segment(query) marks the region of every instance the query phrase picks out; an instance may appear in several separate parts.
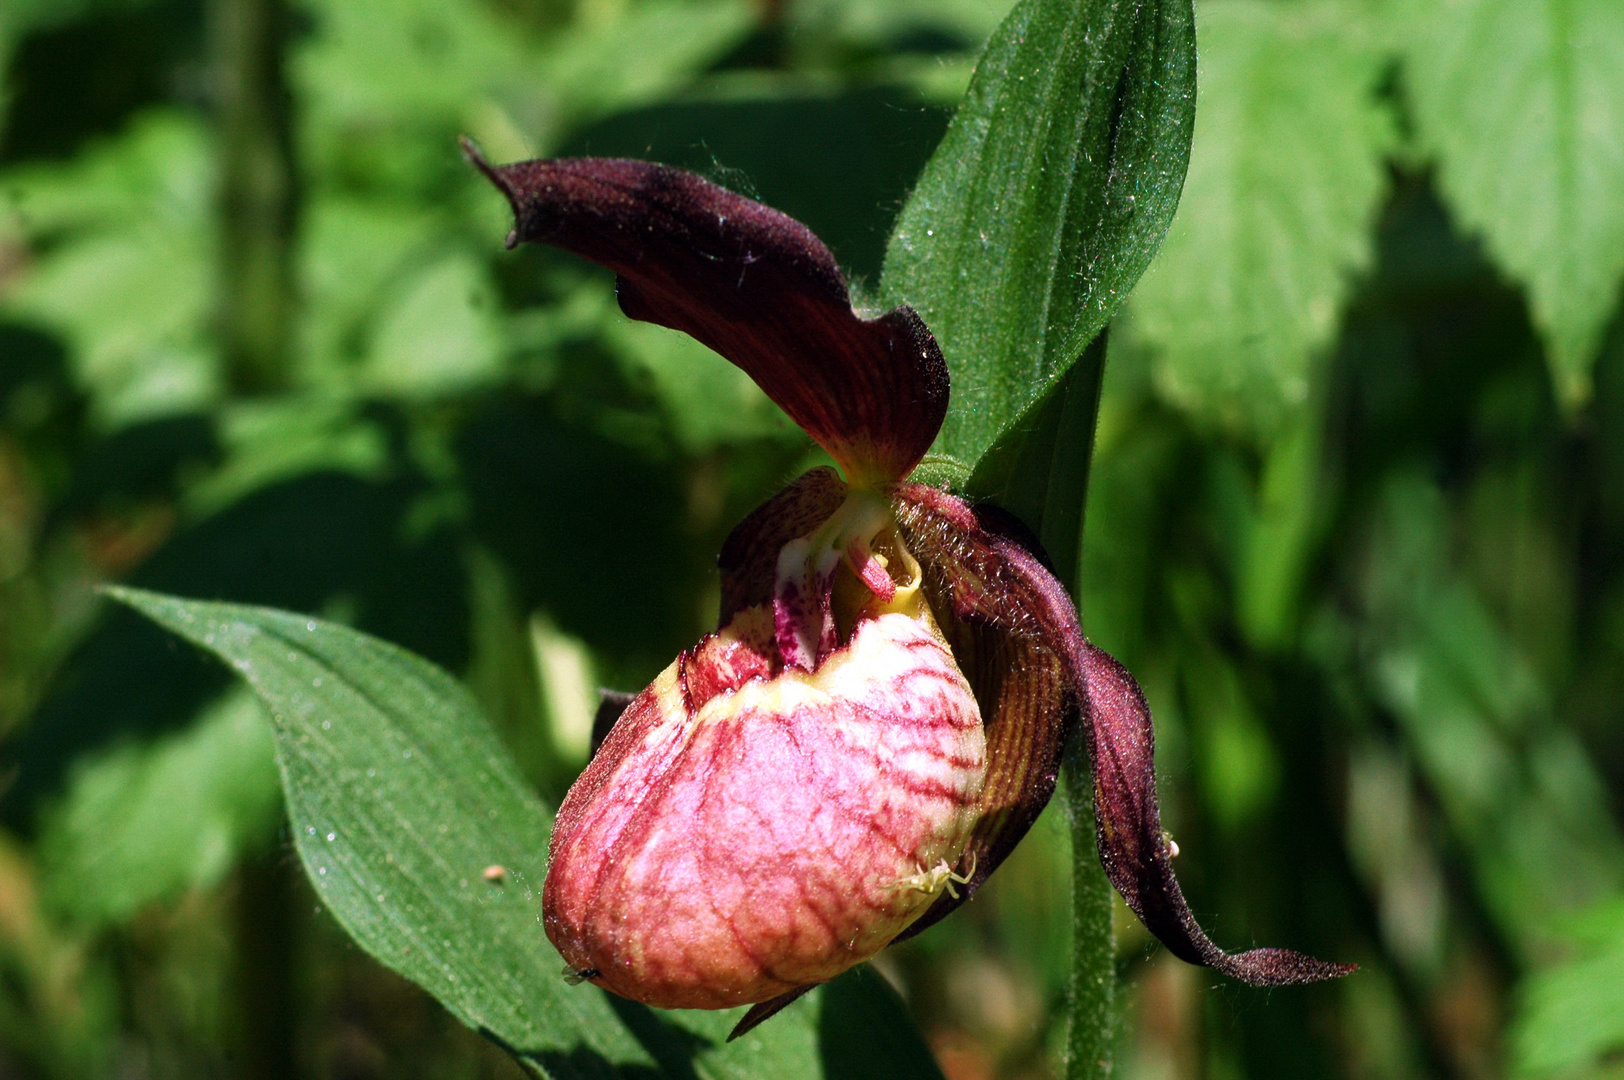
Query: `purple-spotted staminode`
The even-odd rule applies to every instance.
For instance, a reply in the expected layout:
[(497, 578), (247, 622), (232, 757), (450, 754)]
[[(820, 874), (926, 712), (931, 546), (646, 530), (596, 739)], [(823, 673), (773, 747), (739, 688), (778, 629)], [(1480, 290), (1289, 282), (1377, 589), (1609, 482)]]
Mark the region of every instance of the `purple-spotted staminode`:
[(575, 976), (653, 1006), (717, 1008), (754, 1003), (735, 1035), (897, 939), (938, 921), (971, 895), (1025, 834), (1054, 791), (1064, 741), (1080, 716), (1092, 762), (1098, 850), (1111, 882), (1173, 954), (1259, 986), (1332, 978), (1353, 969), (1273, 948), (1225, 954), (1200, 931), (1176, 883), (1156, 804), (1151, 718), (1132, 676), (1082, 636), (1072, 603), (1018, 523), (907, 478), (931, 445), (947, 411), (948, 371), (930, 331), (907, 306), (870, 318), (853, 312), (845, 282), (829, 250), (800, 222), (681, 170), (639, 161), (577, 158), (491, 167), (470, 148), (472, 160), (511, 201), (517, 223), (507, 242), (551, 243), (614, 270), (625, 314), (687, 332), (747, 372), (841, 467), (809, 472), (745, 518), (722, 549), (720, 629), (683, 654), (629, 705), (564, 802), (553, 830), (543, 902), (545, 930)]

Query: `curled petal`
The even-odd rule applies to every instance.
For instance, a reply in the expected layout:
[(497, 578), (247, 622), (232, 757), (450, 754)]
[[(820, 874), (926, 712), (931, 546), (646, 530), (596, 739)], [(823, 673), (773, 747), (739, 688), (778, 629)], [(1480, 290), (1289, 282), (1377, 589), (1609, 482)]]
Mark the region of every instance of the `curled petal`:
[(781, 549), (797, 538), (808, 535), (825, 522), (846, 500), (848, 489), (833, 469), (822, 467), (810, 470), (747, 515), (730, 533), (716, 559), (721, 578), (721, 601), (718, 627), (727, 625), (743, 609), (773, 602)]
[(1199, 927), (1176, 880), (1159, 818), (1154, 768), (1154, 738), (1150, 714), (1137, 684), (1120, 664), (1084, 639), (1070, 597), (1036, 555), (1036, 544), (1015, 521), (920, 484), (898, 485), (895, 508), (906, 541), (926, 570), (926, 593), (979, 704), (986, 730), (988, 766), (983, 792), (983, 815), (957, 868), (971, 877), (960, 898), (945, 894), (906, 932), (912, 934), (944, 916), (965, 899), (1008, 854), (1052, 796), (1069, 728), (1081, 713), (1092, 767), (1098, 850), (1109, 879), (1142, 921), (1176, 956), (1254, 985), (1271, 986), (1316, 981), (1348, 974), (1355, 968), (1269, 947), (1232, 955), (1216, 947)]
[(974, 509), (953, 496), (925, 485), (903, 484), (896, 488), (894, 506), (904, 540), (924, 569), (924, 587), (934, 613), (981, 708), (987, 743), (988, 768), (983, 788), (981, 817), (955, 869), (966, 880), (956, 896), (946, 892), (903, 936), (909, 936), (940, 920), (972, 895), (1028, 831), (1054, 792), (1065, 742), (1080, 713), (1080, 699), (1067, 661), (1066, 644), (1077, 632), (1076, 616), (1058, 583), (1013, 535), (1020, 527), (985, 509)]
[(908, 474), (926, 452), (942, 423), (948, 398), (948, 373), (938, 346), (918, 314), (904, 306), (870, 320), (854, 313), (845, 281), (830, 251), (809, 229), (791, 217), (681, 170), (642, 161), (591, 158), (529, 161), (493, 168), (468, 146), (471, 159), (510, 200), (517, 221), (507, 243), (538, 242), (558, 246), (617, 272), (619, 304), (628, 316), (685, 331), (741, 368), (839, 463), (853, 483), (879, 484)]
[(1150, 713), (1135, 679), (1117, 661), (1091, 644), (1080, 641), (1077, 658), (1085, 687), (1093, 769), (1097, 843), (1108, 878), (1143, 922), (1178, 958), (1214, 969), (1251, 985), (1274, 986), (1319, 981), (1352, 973), (1356, 966), (1323, 961), (1280, 948), (1262, 948), (1232, 955), (1221, 950), (1200, 929), (1173, 874), (1169, 845), (1161, 829), (1153, 764), (1154, 739)]

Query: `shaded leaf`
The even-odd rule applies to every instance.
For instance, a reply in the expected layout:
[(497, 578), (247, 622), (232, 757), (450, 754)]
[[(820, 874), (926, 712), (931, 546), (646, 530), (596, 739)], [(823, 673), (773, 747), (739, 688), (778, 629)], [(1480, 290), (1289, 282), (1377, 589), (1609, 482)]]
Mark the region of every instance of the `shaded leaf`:
[(1107, 0), (1081, 5), (1069, 0), (1023, 0), (995, 33), (980, 61), (965, 100), (902, 213), (887, 252), (882, 287), (888, 302), (914, 304), (940, 341), (953, 376), (953, 399), (935, 451), (973, 465), (1009, 426), (1045, 395), (1110, 318), (1149, 262), (1174, 212), (1188, 159), (1195, 77), (1193, 14), (1188, 0)]
[(1372, 263), (1370, 230), (1388, 184), (1383, 156), (1393, 140), (1389, 115), (1372, 94), (1385, 59), (1360, 33), (1347, 5), (1291, 5), (1237, 0), (1203, 5), (1199, 21), (1201, 100), (1183, 199), (1161, 253), (1130, 300), (1131, 329), (1159, 353), (1157, 375), (1162, 392), (1200, 417), (1210, 417), (1235, 427), (1270, 432), (1285, 410), (1305, 404), (1315, 359), (1323, 358), (1336, 332), (1352, 276)]
[(1494, 261), (1528, 288), (1534, 321), (1544, 338), (1557, 396), (1572, 407), (1589, 400), (1592, 366), (1606, 322), (1618, 305), (1624, 270), (1624, 82), (1624, 7), (1613, 0), (1459, 0), (1410, 5), (1399, 29), (1405, 56), (1404, 76), (1421, 141), (1438, 163), (1438, 185), (1465, 228), (1481, 234)]
[(1374, 528), (1363, 579), (1365, 652), (1372, 697), (1390, 711), (1452, 830), (1467, 851), (1484, 907), (1513, 951), (1526, 961), (1546, 953), (1555, 919), (1618, 889), (1624, 881), (1624, 840), (1608, 808), (1607, 792), (1585, 747), (1553, 716), (1547, 688), (1478, 592), (1451, 563), (1451, 525), (1441, 493), (1430, 480), (1401, 469), (1387, 478), (1372, 516)]

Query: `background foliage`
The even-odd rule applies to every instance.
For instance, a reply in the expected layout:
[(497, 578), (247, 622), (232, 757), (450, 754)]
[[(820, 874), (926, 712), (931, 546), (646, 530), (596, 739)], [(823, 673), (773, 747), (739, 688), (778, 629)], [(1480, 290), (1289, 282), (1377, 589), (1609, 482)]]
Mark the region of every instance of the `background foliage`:
[[(502, 253), (503, 207), (459, 161), (453, 137), (468, 132), (497, 160), (552, 153), (632, 154), (696, 167), (807, 220), (874, 293), (890, 228), (1005, 6), (1000, 1), (308, 0), (289, 9), (234, 0), (14, 0), (0, 9), (5, 85), (0, 158), (0, 1076), (512, 1076), (505, 1055), (348, 945), (292, 862), (266, 720), (219, 666), (95, 595), (103, 581), (303, 611), (395, 641), (461, 675), (543, 799), (555, 802), (584, 758), (595, 685), (636, 689), (713, 618), (712, 556), (733, 521), (812, 458), (808, 443), (740, 374), (680, 336), (620, 318), (606, 276), (554, 252)], [(1624, 740), (1624, 195), (1624, 9), (1608, 0), (1205, 0), (1197, 5), (1201, 92), (1189, 175), (1170, 237), (1112, 331), (1083, 551), (1084, 626), (1141, 677), (1157, 716), (1168, 818), (1188, 892), (1221, 944), (1281, 943), (1365, 965), (1336, 985), (1269, 993), (1221, 984), (1162, 955), (1125, 912), (1116, 921), (1128, 1001), (1118, 1072), (1134, 1078), (1609, 1076), (1624, 1042)], [(949, 1077), (1046, 1076), (1062, 1033), (1070, 851), (1064, 823), (1047, 818), (972, 906), (883, 961)]]

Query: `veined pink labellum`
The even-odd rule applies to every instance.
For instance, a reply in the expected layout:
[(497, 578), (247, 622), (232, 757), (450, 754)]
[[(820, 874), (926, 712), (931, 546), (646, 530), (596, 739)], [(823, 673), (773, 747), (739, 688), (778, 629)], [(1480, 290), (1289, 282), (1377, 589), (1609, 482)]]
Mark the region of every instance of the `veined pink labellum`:
[[(943, 893), (977, 819), (986, 760), (981, 714), (921, 593), (919, 567), (900, 546), (893, 530), (873, 545), (893, 570), (889, 600), (873, 594), (843, 561), (837, 563), (823, 606), (842, 627), (832, 648), (813, 650), (810, 669), (786, 662), (772, 604), (747, 607), (675, 662), (629, 706), (567, 798), (555, 825), (544, 901), (545, 929), (574, 972), (621, 994), (664, 1007), (715, 1008), (766, 1001), (827, 980), (884, 947)], [(808, 551), (814, 564), (829, 540), (784, 548)], [(859, 493), (854, 518), (859, 525), (873, 520)]]

